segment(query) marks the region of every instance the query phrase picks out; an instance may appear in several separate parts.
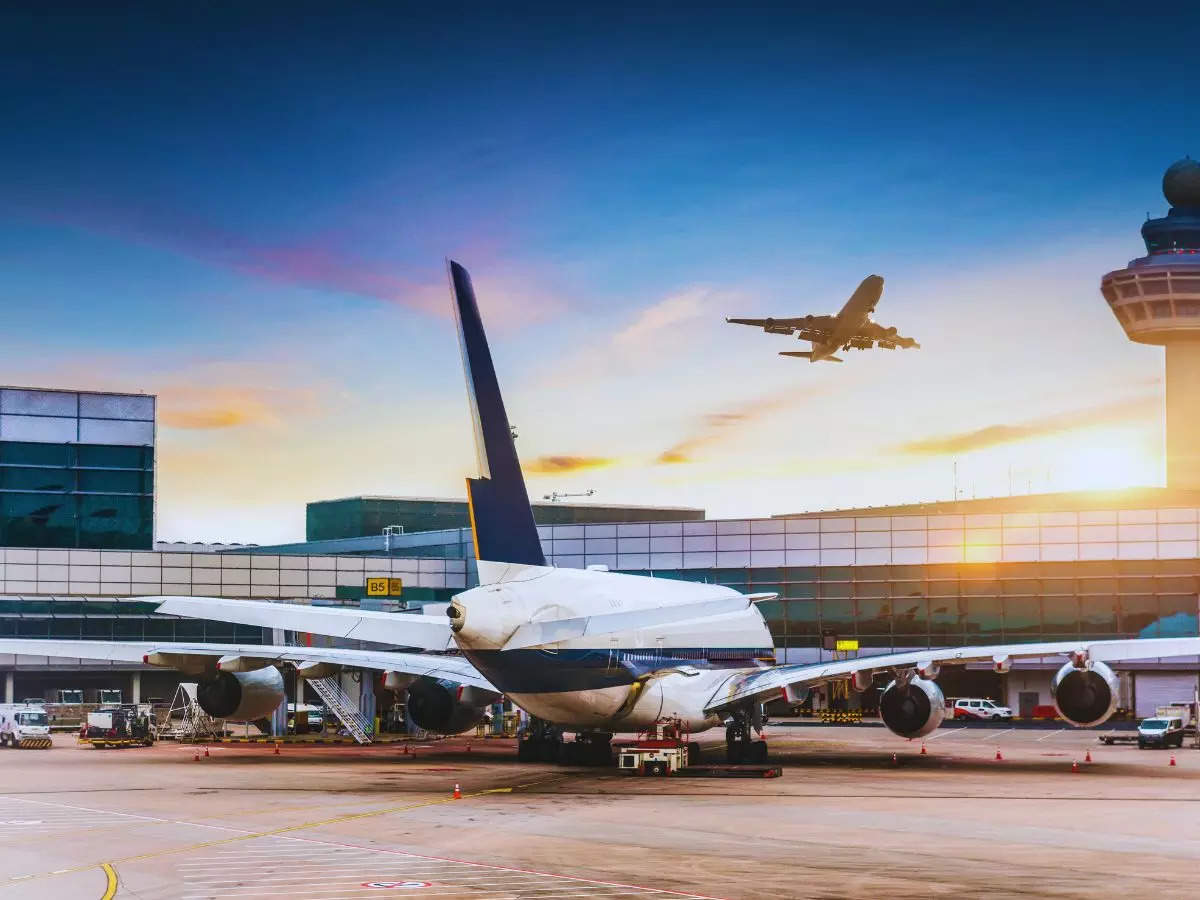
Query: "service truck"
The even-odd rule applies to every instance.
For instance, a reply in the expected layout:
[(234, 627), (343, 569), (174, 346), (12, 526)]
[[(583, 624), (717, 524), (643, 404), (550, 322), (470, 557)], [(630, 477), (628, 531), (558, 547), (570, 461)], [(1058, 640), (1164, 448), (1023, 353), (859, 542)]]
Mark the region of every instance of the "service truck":
[(0, 704), (0, 747), (47, 749), (51, 748), (51, 739), (48, 716), (43, 705), (34, 703)]
[(97, 748), (140, 746), (150, 746), (158, 735), (149, 710), (133, 705), (121, 705), (102, 708), (88, 713), (86, 721), (81, 728), (80, 743), (88, 743)]

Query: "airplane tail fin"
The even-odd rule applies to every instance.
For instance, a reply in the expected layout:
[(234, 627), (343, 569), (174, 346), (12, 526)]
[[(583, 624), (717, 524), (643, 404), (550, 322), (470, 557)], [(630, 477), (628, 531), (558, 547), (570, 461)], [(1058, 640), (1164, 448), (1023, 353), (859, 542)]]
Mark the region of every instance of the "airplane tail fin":
[[(814, 361), (812, 352), (808, 351), (783, 351), (778, 354), (785, 357), (796, 357), (809, 359), (810, 362)], [(815, 361), (822, 361), (827, 360), (837, 362), (843, 362), (843, 360), (835, 356), (829, 356)]]
[(468, 500), (477, 561), (544, 566), (546, 562), (534, 520), (510, 427), (471, 281), (466, 269), (455, 261), (447, 260), (448, 271), (475, 438), (479, 477), (467, 479)]

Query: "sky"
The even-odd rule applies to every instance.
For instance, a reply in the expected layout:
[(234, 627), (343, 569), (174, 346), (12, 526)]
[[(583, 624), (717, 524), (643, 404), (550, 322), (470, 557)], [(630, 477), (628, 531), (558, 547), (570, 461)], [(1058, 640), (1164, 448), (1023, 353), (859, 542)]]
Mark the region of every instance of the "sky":
[[(1147, 213), (1165, 214), (1160, 175), (1174, 159), (1200, 152), (1199, 126), (1186, 101), (1199, 85), (1192, 55), (1200, 13), (1142, 16), (1126, 4), (1056, 5), (1037, 14), (982, 4), (855, 5), (844, 12), (609, 4), (537, 7), (262, 4), (6, 8), (0, 15), (0, 310), (0, 384), (155, 392), (159, 398), (158, 539), (268, 542), (302, 539), (305, 501), (363, 494), (461, 497), (475, 461), (443, 259), (452, 256), (471, 270), (532, 495), (595, 490), (595, 502), (695, 505), (720, 518), (1027, 491), (1162, 484), (1162, 349), (1129, 343), (1098, 293), (1100, 276), (1144, 253), (1138, 230)], [(868, 273), (887, 279), (876, 319), (920, 340), (921, 350), (850, 352), (843, 366), (777, 357), (806, 344), (723, 323), (724, 317), (834, 313)]]

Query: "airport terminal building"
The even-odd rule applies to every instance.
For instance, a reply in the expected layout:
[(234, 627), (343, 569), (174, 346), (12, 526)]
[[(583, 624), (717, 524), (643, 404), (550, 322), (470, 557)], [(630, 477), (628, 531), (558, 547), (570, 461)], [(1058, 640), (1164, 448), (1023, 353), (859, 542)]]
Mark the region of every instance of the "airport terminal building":
[[(727, 585), (742, 592), (776, 592), (780, 599), (759, 606), (770, 624), (780, 662), (801, 663), (830, 659), (839, 640), (856, 640), (863, 656), (910, 648), (996, 643), (1196, 635), (1200, 589), (1200, 493), (1156, 490), (1048, 495), (738, 520), (663, 520), (538, 526), (547, 558), (554, 566), (605, 566), (615, 571)], [(0, 550), (0, 633), (9, 636), (111, 640), (271, 641), (260, 629), (158, 616), (138, 595), (187, 594), (307, 603), (380, 604), (366, 589), (370, 577), (401, 578), (404, 591), (385, 608), (414, 608), (443, 601), (476, 582), (470, 529), (457, 528), (207, 552), (79, 550), (8, 548)], [(1021, 661), (1005, 676), (981, 665), (942, 676), (947, 695), (990, 695), (1025, 713), (1050, 702), (1049, 679), (1061, 660)], [(1122, 705), (1144, 713), (1161, 703), (1192, 696), (1200, 659), (1143, 660), (1124, 667)], [(31, 679), (32, 673), (70, 670), (67, 661), (0, 660), (10, 690), (21, 696), (58, 680)]]

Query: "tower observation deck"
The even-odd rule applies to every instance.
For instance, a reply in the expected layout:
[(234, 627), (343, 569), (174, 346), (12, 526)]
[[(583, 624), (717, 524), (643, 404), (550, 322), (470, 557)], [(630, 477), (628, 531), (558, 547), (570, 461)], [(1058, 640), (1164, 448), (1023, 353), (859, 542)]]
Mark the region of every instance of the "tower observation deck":
[(1171, 488), (1200, 489), (1200, 162), (1186, 158), (1171, 165), (1163, 176), (1163, 193), (1171, 207), (1165, 217), (1146, 220), (1141, 230), (1148, 255), (1131, 261), (1126, 267), (1108, 273), (1102, 277), (1101, 292), (1131, 341), (1165, 346), (1165, 374), (1167, 485)]

